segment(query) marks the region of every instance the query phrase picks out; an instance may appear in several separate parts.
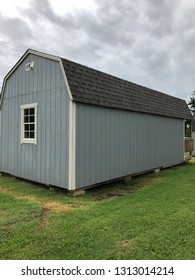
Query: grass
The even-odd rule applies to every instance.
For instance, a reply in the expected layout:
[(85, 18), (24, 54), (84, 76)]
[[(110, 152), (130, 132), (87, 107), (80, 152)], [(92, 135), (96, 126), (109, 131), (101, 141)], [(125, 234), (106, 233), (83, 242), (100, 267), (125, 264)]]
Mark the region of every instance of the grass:
[(195, 160), (188, 164), (164, 170), (157, 174), (152, 173), (134, 178), (128, 186), (121, 184), (101, 187), (87, 191), (86, 195), (81, 197), (70, 197), (63, 191), (52, 192), (43, 186), (39, 186), (7, 176), (0, 176), (0, 259), (131, 259), (195, 259), (195, 253), (194, 249), (195, 241)]

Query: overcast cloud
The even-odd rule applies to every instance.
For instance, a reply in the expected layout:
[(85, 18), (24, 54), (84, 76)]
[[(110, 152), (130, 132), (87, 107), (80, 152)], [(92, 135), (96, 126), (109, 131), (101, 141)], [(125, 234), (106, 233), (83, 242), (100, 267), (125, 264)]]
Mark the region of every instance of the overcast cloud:
[[(15, 1), (7, 0), (8, 8), (0, 8), (0, 87), (5, 75), (21, 56), (27, 48), (31, 48), (67, 58), (117, 76), (142, 85), (188, 100), (195, 87), (195, 2), (191, 0), (112, 0), (108, 1), (102, 0), (76, 0), (68, 1), (47, 0)], [(73, 3), (71, 7), (69, 2)]]

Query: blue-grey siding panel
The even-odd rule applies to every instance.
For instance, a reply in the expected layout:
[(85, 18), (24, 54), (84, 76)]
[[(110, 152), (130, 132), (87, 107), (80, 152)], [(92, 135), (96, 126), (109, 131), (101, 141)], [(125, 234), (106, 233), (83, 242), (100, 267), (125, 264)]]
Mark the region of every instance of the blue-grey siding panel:
[(81, 104), (77, 104), (76, 117), (76, 188), (88, 186), (98, 183), (128, 175), (145, 171), (155, 168), (169, 166), (182, 162), (184, 158), (183, 147), (183, 120), (127, 111), (87, 105)]
[[(58, 62), (43, 58), (30, 54), (24, 60), (10, 77), (7, 81), (5, 91), (1, 112), (2, 119), (1, 126), (1, 136), (0, 143), (1, 147), (0, 170), (3, 172), (9, 173), (19, 177), (42, 183), (49, 184), (65, 188), (68, 188), (68, 143), (69, 137), (68, 133), (69, 103), (69, 99), (60, 67)], [(38, 118), (37, 145), (29, 144), (21, 144), (21, 112), (20, 105), (25, 104), (34, 103), (38, 101)], [(25, 64), (34, 60), (34, 70), (25, 72)]]

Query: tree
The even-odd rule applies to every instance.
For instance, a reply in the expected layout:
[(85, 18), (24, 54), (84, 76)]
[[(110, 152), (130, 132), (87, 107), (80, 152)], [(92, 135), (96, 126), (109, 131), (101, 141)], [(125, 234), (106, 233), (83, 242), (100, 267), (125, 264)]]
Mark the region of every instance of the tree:
[[(195, 91), (193, 91), (191, 95), (190, 100), (187, 104), (189, 107), (193, 117), (195, 120)], [(185, 123), (185, 137), (190, 137), (191, 135), (191, 120), (186, 120)]]
[(190, 109), (193, 116), (195, 119), (195, 92), (194, 90), (192, 94), (191, 95), (189, 103), (188, 101), (188, 106), (190, 106)]
[(185, 137), (191, 137), (191, 133), (190, 122), (189, 120), (185, 120)]

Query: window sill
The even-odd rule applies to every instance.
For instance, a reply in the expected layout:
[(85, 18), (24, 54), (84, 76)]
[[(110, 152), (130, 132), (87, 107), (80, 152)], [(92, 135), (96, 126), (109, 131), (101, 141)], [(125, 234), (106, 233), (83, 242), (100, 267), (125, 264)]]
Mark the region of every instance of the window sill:
[(29, 140), (31, 139), (26, 139), (22, 140), (21, 144), (32, 144), (37, 145), (37, 144), (35, 140), (36, 139)]

